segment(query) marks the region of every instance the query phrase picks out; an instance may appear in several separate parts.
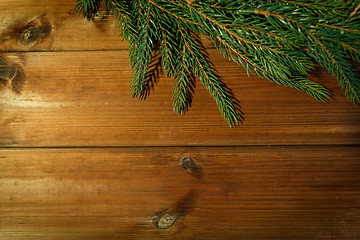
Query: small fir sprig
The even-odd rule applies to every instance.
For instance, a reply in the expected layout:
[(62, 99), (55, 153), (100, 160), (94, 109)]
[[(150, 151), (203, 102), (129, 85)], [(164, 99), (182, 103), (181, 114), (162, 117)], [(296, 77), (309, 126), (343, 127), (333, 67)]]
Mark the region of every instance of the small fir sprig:
[[(157, 79), (161, 64), (166, 76), (174, 78), (173, 93), (173, 110), (183, 115), (191, 105), (197, 78), (217, 103), (221, 113), (230, 126), (237, 126), (243, 122), (243, 113), (237, 100), (217, 72), (198, 36), (206, 36), (212, 40), (216, 48), (225, 56), (245, 68), (249, 75), (256, 74), (273, 82), (303, 91), (318, 100), (326, 102), (332, 97), (328, 89), (320, 84), (310, 80), (307, 76), (317, 63), (324, 67), (336, 77), (349, 100), (355, 104), (360, 102), (360, 82), (358, 73), (354, 69), (352, 62), (360, 63), (360, 0), (347, 1), (343, 0), (304, 0), (300, 1), (270, 0), (249, 1), (241, 0), (103, 0), (104, 4), (109, 12), (114, 15), (121, 30), (121, 35), (129, 44), (129, 58), (132, 71), (130, 89), (131, 96), (145, 100)], [(76, 12), (84, 17), (91, 19), (99, 9), (102, 0), (76, 0)]]

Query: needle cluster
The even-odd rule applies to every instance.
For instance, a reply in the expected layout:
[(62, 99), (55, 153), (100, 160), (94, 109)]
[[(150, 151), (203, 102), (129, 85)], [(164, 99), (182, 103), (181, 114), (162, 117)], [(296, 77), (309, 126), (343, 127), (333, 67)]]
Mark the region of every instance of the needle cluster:
[[(300, 90), (321, 101), (327, 102), (331, 97), (329, 90), (320, 84), (306, 78), (318, 63), (336, 76), (348, 99), (355, 104), (360, 102), (360, 78), (353, 65), (360, 62), (360, 0), (302, 0), (298, 1), (276, 0), (259, 0), (255, 1), (241, 0), (103, 0), (108, 12), (114, 15), (121, 30), (121, 35), (129, 44), (129, 58), (132, 69), (130, 92), (133, 97), (145, 99), (156, 81), (161, 66), (167, 76), (174, 79), (173, 92), (173, 110), (183, 115), (191, 105), (197, 79), (215, 100), (223, 117), (231, 127), (243, 123), (243, 114), (239, 103), (217, 72), (198, 36), (206, 36), (213, 41), (216, 48), (225, 56), (245, 68), (249, 75), (256, 74), (273, 82)], [(93, 18), (99, 8), (101, 0), (76, 0), (76, 12), (84, 17)]]

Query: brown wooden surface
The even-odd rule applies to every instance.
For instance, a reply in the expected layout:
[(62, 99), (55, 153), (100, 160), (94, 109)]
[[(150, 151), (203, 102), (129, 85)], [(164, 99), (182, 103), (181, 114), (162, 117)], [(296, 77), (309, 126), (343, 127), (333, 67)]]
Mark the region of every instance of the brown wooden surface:
[[(127, 47), (126, 43), (119, 40), (119, 32), (115, 21), (105, 12), (105, 18), (98, 21), (89, 21), (76, 16), (74, 11), (75, 1), (73, 0), (50, 1), (34, 0), (0, 0), (0, 8), (2, 11), (0, 21), (0, 51), (44, 51), (49, 50), (54, 51), (85, 50), (91, 50), (95, 49), (100, 50), (119, 49), (123, 49)], [(19, 40), (22, 32), (31, 27), (39, 27), (41, 30), (43, 26), (48, 26), (47, 34), (44, 34), (35, 45), (23, 43)]]
[[(179, 148), (150, 147), (145, 148), (51, 149), (9, 149), (0, 151), (0, 222), (1, 226), (0, 239), (43, 239), (359, 239), (360, 210), (358, 197), (360, 193), (360, 149), (356, 147), (339, 147), (245, 147)], [(156, 229), (152, 223), (152, 217), (166, 209), (174, 209), (182, 214), (174, 225), (166, 230)], [(180, 166), (179, 159), (189, 156), (195, 160), (199, 170), (190, 175)]]
[[(11, 81), (0, 79), (0, 240), (59, 239), (247, 239), (302, 239), (360, 239), (360, 108), (349, 103), (333, 77), (318, 68), (311, 77), (333, 90), (334, 100), (326, 104), (319, 102), (298, 91), (280, 86), (257, 77), (247, 77), (244, 70), (220, 56), (208, 41), (204, 41), (217, 68), (240, 102), (246, 115), (244, 125), (231, 130), (222, 118), (215, 103), (201, 85), (197, 85), (193, 106), (187, 114), (181, 116), (172, 112), (172, 80), (162, 76), (152, 93), (145, 102), (133, 99), (128, 95), (130, 71), (126, 44), (118, 39), (119, 31), (112, 17), (105, 12), (103, 20), (89, 21), (76, 16), (73, 9), (76, 0), (50, 1), (30, 0), (0, 0), (0, 55), (9, 65), (18, 69), (20, 73)], [(166, 209), (180, 214), (175, 224), (167, 229), (156, 229), (153, 217)], [(199, 169), (191, 174), (182, 168), (178, 160), (188, 156), (195, 160)], [(24, 40), (25, 33), (35, 28), (38, 37)]]
[(215, 103), (203, 87), (199, 84), (196, 90), (193, 106), (184, 117), (172, 112), (172, 79), (161, 78), (153, 92), (145, 102), (133, 99), (128, 95), (130, 70), (126, 51), (54, 52), (7, 53), (2, 55), (7, 61), (20, 68), (23, 73), (21, 80), (13, 80), (18, 82), (15, 92), (10, 85), (0, 88), (0, 130), (5, 133), (0, 136), (0, 143), (5, 146), (117, 146), (127, 145), (136, 146), (146, 145), (150, 146), (217, 145), (234, 145), (323, 144), (360, 144), (360, 109), (347, 101), (335, 80), (323, 72), (319, 72), (313, 78), (322, 82), (334, 91), (335, 100), (328, 104), (319, 102), (296, 90), (286, 88), (256, 77), (247, 77), (246, 72), (234, 64), (226, 60), (214, 50), (209, 50), (214, 61), (224, 79), (240, 100), (246, 119), (243, 126), (236, 129), (230, 129), (222, 118)]
[[(0, 0), (0, 8), (2, 11), (0, 21), (0, 51), (63, 51), (86, 50), (113, 50), (126, 49), (128, 45), (123, 41), (119, 41), (119, 30), (116, 22), (112, 16), (102, 7), (103, 18), (95, 20), (87, 20), (76, 16), (74, 9), (76, 0), (47, 1), (37, 0)], [(42, 29), (46, 28), (45, 34), (42, 34), (36, 44), (33, 43), (29, 44), (21, 41), (21, 33), (32, 27)], [(212, 46), (209, 40), (205, 40), (205, 46)]]

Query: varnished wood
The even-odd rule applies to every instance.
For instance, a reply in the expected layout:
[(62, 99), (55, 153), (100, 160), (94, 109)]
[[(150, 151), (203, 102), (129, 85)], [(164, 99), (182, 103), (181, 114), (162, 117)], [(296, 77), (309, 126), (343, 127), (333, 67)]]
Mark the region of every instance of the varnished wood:
[[(11, 239), (134, 239), (351, 239), (359, 239), (360, 209), (360, 150), (358, 146), (338, 147), (265, 147), (155, 148), (39, 149), (1, 149), (0, 154), (0, 239)], [(157, 229), (153, 224), (152, 217), (166, 209), (179, 212), (180, 216), (172, 227), (166, 229)], [(181, 167), (180, 158), (191, 157), (197, 165), (197, 169), (191, 175)]]
[[(127, 43), (121, 40), (119, 36), (120, 32), (117, 24), (113, 17), (102, 7), (103, 19), (87, 20), (75, 14), (75, 0), (63, 0), (59, 1), (53, 0), (48, 1), (28, 0), (0, 0), (0, 7), (2, 11), (0, 21), (0, 52), (5, 51), (48, 51), (105, 50), (113, 50), (128, 49)], [(21, 34), (29, 28), (36, 28), (42, 30), (44, 26), (47, 26), (46, 34), (41, 34), (37, 42), (30, 43), (24, 43), (21, 39)], [(209, 40), (204, 40), (204, 44), (208, 47), (212, 45)]]
[[(172, 80), (161, 76), (152, 93), (145, 102), (133, 99), (128, 95), (130, 72), (128, 60), (127, 45), (118, 38), (119, 30), (113, 18), (104, 11), (104, 18), (91, 21), (76, 16), (74, 10), (75, 0), (0, 0), (0, 54), (10, 66), (18, 70), (15, 78), (0, 79), (0, 240), (157, 239), (243, 239), (247, 240), (268, 239), (280, 240), (337, 239), (360, 240), (360, 108), (349, 103), (333, 77), (318, 68), (311, 77), (333, 90), (334, 100), (327, 104), (318, 102), (301, 92), (273, 84), (257, 77), (247, 77), (244, 70), (220, 56), (208, 40), (203, 40), (220, 74), (239, 100), (245, 113), (244, 125), (235, 129), (228, 128), (214, 102), (198, 82), (192, 108), (185, 116), (172, 113)], [(176, 213), (179, 219), (169, 229), (156, 229), (155, 219), (162, 211)], [(197, 166), (193, 169), (183, 169), (180, 159), (191, 156)]]
[[(21, 1), (13, 0), (2, 0), (0, 3), (0, 8), (2, 12), (0, 20), (0, 51), (45, 51), (94, 50), (100, 50), (123, 49), (127, 48), (127, 43), (120, 41), (118, 28), (116, 23), (113, 18), (105, 12), (105, 18), (97, 21), (89, 21), (76, 15), (74, 10), (76, 1), (72, 0), (67, 0), (57, 1), (53, 0), (49, 1), (25, 0)], [(48, 34), (43, 35), (36, 44), (25, 44), (19, 40), (22, 32), (30, 27), (40, 27), (47, 24), (49, 28)]]
[(235, 129), (230, 129), (222, 118), (215, 103), (204, 88), (198, 83), (193, 104), (188, 113), (182, 116), (172, 112), (172, 88), (173, 80), (161, 77), (153, 92), (146, 101), (139, 101), (130, 97), (128, 93), (131, 72), (126, 51), (53, 52), (10, 53), (2, 55), (8, 63), (19, 68), (23, 73), (0, 89), (0, 127), (1, 131), (0, 144), (6, 146), (135, 146), (143, 145), (152, 146), (211, 145), (246, 145), (311, 144), (358, 144), (360, 139), (360, 109), (348, 102), (336, 81), (323, 71), (319, 71), (312, 78), (328, 86), (334, 92), (334, 101), (327, 104), (312, 99), (300, 91), (280, 86), (254, 76), (249, 78), (244, 70), (223, 58), (216, 50), (209, 50), (216, 66), (230, 88), (234, 90), (235, 96), (239, 99), (245, 113), (245, 124)]

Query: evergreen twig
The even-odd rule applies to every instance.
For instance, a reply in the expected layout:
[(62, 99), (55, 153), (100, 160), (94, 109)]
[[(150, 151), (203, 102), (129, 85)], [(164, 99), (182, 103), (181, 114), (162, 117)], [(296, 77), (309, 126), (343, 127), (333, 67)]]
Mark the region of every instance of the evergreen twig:
[[(214, 42), (216, 48), (226, 57), (243, 66), (249, 74), (256, 74), (276, 83), (301, 90), (318, 100), (326, 102), (332, 97), (329, 90), (320, 84), (306, 78), (314, 67), (315, 61), (336, 76), (350, 101), (355, 104), (360, 102), (360, 79), (350, 60), (360, 63), (360, 0), (347, 1), (319, 0), (262, 0), (256, 1), (235, 0), (104, 0), (107, 10), (115, 16), (121, 30), (121, 35), (129, 44), (129, 57), (132, 70), (130, 89), (132, 96), (142, 99), (147, 97), (157, 80), (161, 63), (166, 76), (174, 78), (173, 95), (173, 110), (183, 115), (191, 105), (197, 78), (204, 85), (217, 104), (224, 118), (230, 126), (236, 126), (242, 123), (243, 115), (239, 103), (217, 72), (200, 40), (199, 35), (206, 36)], [(99, 8), (101, 0), (77, 0), (75, 8), (78, 15), (92, 19)]]

